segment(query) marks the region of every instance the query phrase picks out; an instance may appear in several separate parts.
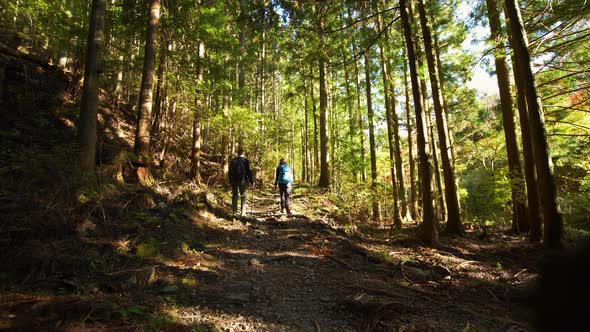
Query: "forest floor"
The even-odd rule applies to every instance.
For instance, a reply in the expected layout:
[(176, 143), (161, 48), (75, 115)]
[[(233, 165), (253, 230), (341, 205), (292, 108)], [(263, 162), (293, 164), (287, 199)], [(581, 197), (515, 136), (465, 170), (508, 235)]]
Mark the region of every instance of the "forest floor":
[(247, 217), (221, 218), (205, 207), (217, 204), (216, 211), (227, 211), (228, 195), (219, 201), (211, 194), (190, 194), (195, 187), (178, 185), (159, 188), (159, 193), (143, 189), (135, 191), (113, 191), (98, 207), (97, 220), (84, 236), (76, 235), (48, 241), (30, 240), (9, 251), (15, 255), (7, 263), (15, 267), (14, 281), (5, 283), (0, 294), (0, 330), (63, 330), (68, 331), (137, 330), (192, 331), (525, 331), (530, 329), (530, 311), (527, 302), (541, 250), (523, 239), (491, 229), (485, 235), (468, 232), (466, 237), (442, 238), (444, 245), (434, 248), (422, 245), (414, 236), (415, 227), (407, 224), (402, 231), (392, 233), (387, 225), (364, 225), (354, 232), (331, 219), (337, 207), (313, 187), (299, 187), (293, 197), (295, 216), (278, 214), (278, 194), (270, 188), (252, 190)]

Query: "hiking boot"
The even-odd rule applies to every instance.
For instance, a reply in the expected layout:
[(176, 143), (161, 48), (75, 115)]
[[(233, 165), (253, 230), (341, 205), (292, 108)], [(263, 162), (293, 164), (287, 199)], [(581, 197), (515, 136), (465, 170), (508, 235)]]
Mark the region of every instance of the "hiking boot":
[(280, 211), (281, 214), (285, 214), (285, 209), (281, 209), (281, 213)]

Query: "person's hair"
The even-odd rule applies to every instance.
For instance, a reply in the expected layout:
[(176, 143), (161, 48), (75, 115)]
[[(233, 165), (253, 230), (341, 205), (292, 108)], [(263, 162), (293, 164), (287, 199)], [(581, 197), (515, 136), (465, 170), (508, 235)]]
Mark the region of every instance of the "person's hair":
[(245, 152), (243, 148), (239, 148), (238, 151), (238, 156), (241, 156), (245, 154)]
[(280, 164), (287, 164), (286, 159), (285, 158), (281, 158), (280, 160)]

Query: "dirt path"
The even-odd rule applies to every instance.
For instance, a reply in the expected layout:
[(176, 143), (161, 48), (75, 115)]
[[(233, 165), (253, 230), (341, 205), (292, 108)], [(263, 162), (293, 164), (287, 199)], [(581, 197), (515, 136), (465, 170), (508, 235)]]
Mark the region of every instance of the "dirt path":
[(421, 245), (413, 234), (414, 226), (406, 224), (403, 230), (392, 233), (383, 225), (363, 224), (352, 235), (339, 226), (336, 208), (325, 195), (312, 188), (297, 188), (293, 203), (294, 216), (278, 215), (278, 194), (272, 189), (254, 189), (247, 217), (234, 219), (221, 218), (228, 205), (218, 204), (216, 217), (197, 197), (183, 194), (166, 196), (145, 190), (113, 193), (111, 198), (101, 203), (95, 229), (86, 236), (70, 236), (47, 241), (28, 240), (13, 247), (4, 257), (15, 272), (13, 280), (0, 289), (0, 330), (61, 331), (247, 331), (527, 331), (526, 287), (535, 276), (534, 260), (539, 257), (539, 250), (522, 239), (491, 231), (484, 239), (469, 231), (466, 238), (443, 238), (444, 246), (433, 248)]
[[(470, 287), (454, 290), (453, 279), (455, 273), (440, 265), (429, 265), (409, 257), (413, 249), (383, 241), (373, 240), (373, 248), (363, 247), (345, 236), (344, 232), (304, 213), (308, 207), (299, 200), (294, 199), (294, 211), (300, 213), (289, 217), (278, 214), (278, 195), (268, 191), (257, 191), (250, 206), (252, 219), (244, 224), (237, 221), (219, 220), (218, 227), (239, 230), (239, 236), (232, 238), (222, 247), (207, 252), (218, 259), (224, 271), (216, 281), (208, 286), (217, 291), (215, 300), (201, 303), (209, 308), (203, 311), (195, 308), (184, 310), (188, 322), (212, 323), (226, 331), (254, 330), (259, 331), (429, 331), (462, 331), (471, 327), (480, 330), (505, 330), (526, 325), (512, 320), (510, 300), (503, 299), (493, 292), (508, 292), (509, 288), (490, 283), (481, 289)], [(477, 265), (481, 263), (458, 258), (456, 265)], [(387, 257), (374, 250), (377, 246), (390, 253)]]

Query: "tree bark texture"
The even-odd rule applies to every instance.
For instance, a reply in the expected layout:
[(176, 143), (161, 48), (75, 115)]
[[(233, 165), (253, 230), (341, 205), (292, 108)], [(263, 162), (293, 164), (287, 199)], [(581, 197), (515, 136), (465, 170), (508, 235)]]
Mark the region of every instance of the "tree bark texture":
[[(399, 178), (396, 173), (396, 154), (394, 134), (394, 123), (392, 113), (395, 113), (392, 102), (394, 102), (394, 98), (390, 98), (390, 93), (395, 93), (390, 87), (389, 70), (388, 63), (385, 56), (384, 44), (380, 42), (379, 47), (380, 60), (383, 86), (383, 91), (385, 104), (387, 132), (390, 162), (391, 182), (392, 187), (393, 209), (393, 217), (394, 225), (398, 228), (402, 228), (402, 220), (399, 207), (399, 187), (397, 183)], [(380, 13), (377, 17), (377, 28), (379, 32), (383, 29), (383, 21), (382, 16)], [(384, 5), (382, 0), (381, 4)]]
[[(399, 181), (399, 176), (397, 173), (397, 167), (395, 139), (394, 135), (395, 129), (395, 124), (393, 118), (393, 113), (395, 113), (394, 104), (392, 104), (395, 100), (393, 96), (390, 98), (389, 94), (394, 92), (390, 89), (389, 73), (382, 46), (380, 46), (380, 51), (383, 80), (384, 90), (384, 96), (386, 112), (386, 118), (388, 138), (389, 155), (390, 159), (391, 180), (393, 199), (393, 219), (395, 227), (402, 228), (402, 218), (400, 214), (399, 204), (400, 202), (400, 193), (398, 181)], [(401, 192), (403, 196), (403, 191), (401, 191)]]
[(195, 107), (193, 116), (192, 147), (191, 155), (192, 163), (192, 167), (191, 174), (197, 183), (201, 182), (200, 170), (201, 152), (201, 125), (203, 98), (203, 91), (201, 86), (203, 81), (203, 67), (202, 65), (205, 53), (205, 46), (203, 42), (199, 42), (197, 55), (196, 68), (196, 77), (197, 77), (195, 93)]
[(440, 148), (440, 152), (443, 171), (444, 183), (444, 192), (447, 211), (447, 223), (446, 232), (452, 234), (459, 234), (463, 233), (463, 228), (460, 213), (460, 206), (452, 158), (448, 126), (445, 113), (444, 113), (442, 96), (443, 92), (440, 83), (440, 74), (437, 69), (432, 42), (432, 34), (426, 14), (426, 10), (424, 4), (424, 0), (418, 0), (418, 7), (424, 41), (425, 51), (428, 67), (432, 93), (433, 97), (436, 122)]
[(97, 124), (97, 118), (99, 95), (100, 57), (101, 48), (104, 42), (104, 26), (106, 10), (106, 0), (93, 0), (89, 32), (88, 35), (86, 61), (84, 76), (84, 83), (81, 102), (80, 115), (78, 130), (78, 138), (80, 146), (80, 164), (82, 173), (90, 175), (94, 174), (96, 161)]
[(413, 130), (411, 121), (410, 102), (408, 80), (408, 68), (407, 61), (404, 61), (404, 83), (405, 97), (406, 119), (407, 130), (408, 134), (408, 155), (409, 163), (410, 185), (410, 202), (409, 207), (410, 215), (412, 219), (417, 221), (418, 216), (417, 207), (417, 191), (416, 184), (415, 163), (413, 149)]
[[(148, 166), (150, 158), (150, 115), (152, 107), (153, 88), (156, 58), (157, 44), (157, 37), (160, 15), (160, 0), (151, 0), (150, 4), (145, 46), (144, 60), (138, 110), (138, 116), (135, 141), (135, 153), (138, 159), (138, 165), (143, 168)], [(146, 169), (138, 170), (139, 179), (145, 176)]]
[(422, 195), (423, 217), (423, 221), (420, 232), (420, 238), (424, 241), (433, 244), (438, 243), (438, 232), (435, 226), (436, 225), (434, 207), (434, 195), (432, 187), (433, 174), (432, 173), (432, 158), (427, 138), (427, 131), (424, 108), (421, 89), (419, 79), (420, 68), (417, 60), (416, 47), (412, 30), (412, 20), (409, 14), (407, 0), (400, 0), (400, 13), (406, 44), (407, 53), (409, 62), (410, 74), (416, 117), (416, 121), (420, 171), (421, 175)]
[(161, 41), (160, 51), (160, 55), (157, 73), (157, 81), (156, 88), (155, 101), (153, 105), (153, 116), (151, 128), (150, 133), (152, 138), (158, 134), (160, 124), (161, 114), (162, 99), (164, 83), (164, 74), (166, 69), (167, 41)]
[(515, 0), (505, 0), (506, 10), (510, 25), (515, 56), (519, 58), (520, 67), (529, 114), (529, 122), (540, 194), (544, 227), (544, 243), (549, 248), (560, 248), (563, 229), (563, 220), (557, 199), (557, 189), (554, 180), (553, 164), (551, 156), (545, 127), (541, 100), (538, 94), (531, 65), (531, 59), (528, 47), (528, 41), (519, 8)]
[(526, 219), (526, 209), (522, 170), (519, 150), (516, 137), (516, 128), (514, 120), (513, 103), (510, 86), (509, 70), (506, 58), (504, 37), (502, 31), (500, 17), (500, 13), (497, 0), (486, 0), (489, 22), (491, 33), (490, 38), (493, 44), (496, 49), (494, 53), (495, 60), (496, 74), (498, 83), (504, 130), (509, 171), (509, 180), (511, 188), (511, 193), (513, 210), (512, 225), (512, 230), (517, 233), (522, 232), (528, 232), (528, 223)]
[(542, 238), (542, 222), (540, 214), (540, 207), (538, 186), (534, 161), (534, 156), (529, 125), (528, 109), (524, 92), (524, 86), (520, 72), (520, 62), (517, 57), (512, 56), (513, 69), (517, 90), (517, 100), (521, 130), (523, 149), (526, 189), (526, 195), (528, 204), (527, 213), (527, 219), (529, 223), (529, 237), (532, 242), (539, 242)]
[(374, 114), (372, 106), (371, 87), (370, 62), (368, 52), (367, 51), (364, 56), (365, 66), (366, 95), (367, 101), (367, 109), (369, 133), (370, 154), (371, 160), (371, 180), (372, 178), (371, 186), (373, 194), (372, 204), (373, 208), (373, 220), (381, 220), (380, 214), (379, 203), (377, 199), (377, 173), (376, 150), (374, 127)]
[(326, 38), (324, 34), (326, 13), (325, 4), (320, 3), (318, 4), (319, 14), (319, 28), (320, 46), (319, 69), (320, 101), (320, 117), (319, 121), (320, 131), (320, 138), (321, 154), (319, 187), (328, 188), (331, 182), (330, 175), (329, 159), (330, 153), (329, 149), (330, 145), (328, 134), (328, 125), (327, 121), (328, 117), (328, 101), (326, 75)]

